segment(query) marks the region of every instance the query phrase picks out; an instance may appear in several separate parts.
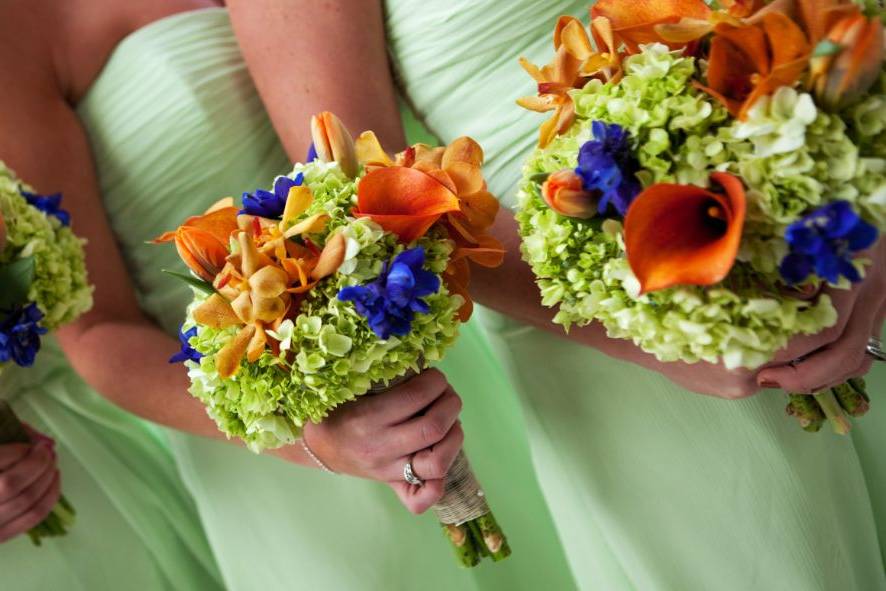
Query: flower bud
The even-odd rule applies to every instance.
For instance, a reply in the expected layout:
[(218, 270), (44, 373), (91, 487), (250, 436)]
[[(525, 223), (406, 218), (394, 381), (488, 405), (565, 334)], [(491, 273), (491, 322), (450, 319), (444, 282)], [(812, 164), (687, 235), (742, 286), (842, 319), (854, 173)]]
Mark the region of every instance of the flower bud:
[(884, 53), (884, 43), (883, 24), (879, 18), (867, 18), (861, 12), (839, 19), (830, 30), (824, 43), (829, 43), (837, 47), (837, 52), (829, 55), (821, 55), (813, 58), (811, 66), (814, 90), (819, 103), (827, 109), (836, 110), (841, 109), (857, 101), (871, 88), (880, 74)]
[(564, 216), (585, 219), (594, 217), (597, 212), (599, 199), (597, 193), (584, 190), (581, 177), (569, 168), (551, 174), (542, 186), (542, 197), (551, 209)]
[(351, 178), (357, 177), (358, 165), (353, 137), (338, 117), (328, 111), (324, 111), (312, 117), (311, 124), (313, 143), (317, 154), (320, 159), (329, 162), (337, 162), (345, 174)]

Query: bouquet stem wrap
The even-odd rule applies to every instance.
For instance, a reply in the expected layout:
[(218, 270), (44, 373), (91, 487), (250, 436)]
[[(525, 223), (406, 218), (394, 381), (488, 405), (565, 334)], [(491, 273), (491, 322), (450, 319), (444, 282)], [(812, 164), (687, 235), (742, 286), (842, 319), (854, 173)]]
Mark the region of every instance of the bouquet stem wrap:
[[(508, 557), (511, 551), (506, 538), (487, 503), (486, 498), (464, 452), (460, 450), (446, 476), (444, 496), (433, 508), (444, 532), (452, 545), (459, 563), (466, 568), (476, 566), (485, 557), (489, 557), (494, 561), (499, 561)], [(379, 393), (384, 392), (404, 383), (418, 374), (410, 372), (386, 385), (377, 385), (370, 389), (370, 393)]]
[[(58, 502), (48, 516), (43, 521), (28, 532), (29, 537), (34, 545), (41, 546), (43, 538), (67, 535), (67, 528), (74, 524), (75, 511), (65, 497), (61, 496)], [(24, 426), (6, 401), (0, 401), (0, 445), (12, 443), (30, 443), (31, 439)]]

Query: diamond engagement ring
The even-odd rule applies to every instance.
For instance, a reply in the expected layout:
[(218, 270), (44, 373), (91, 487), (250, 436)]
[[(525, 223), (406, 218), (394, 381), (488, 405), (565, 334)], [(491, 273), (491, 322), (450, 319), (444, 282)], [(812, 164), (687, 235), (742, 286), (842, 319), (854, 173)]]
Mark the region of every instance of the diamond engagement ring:
[(866, 347), (866, 353), (878, 361), (886, 361), (886, 354), (883, 350), (883, 344), (881, 340), (875, 337), (871, 337)]
[(412, 485), (419, 486), (423, 486), (424, 481), (417, 477), (414, 471), (411, 461), (407, 461), (404, 466), (403, 471), (403, 477), (406, 482)]

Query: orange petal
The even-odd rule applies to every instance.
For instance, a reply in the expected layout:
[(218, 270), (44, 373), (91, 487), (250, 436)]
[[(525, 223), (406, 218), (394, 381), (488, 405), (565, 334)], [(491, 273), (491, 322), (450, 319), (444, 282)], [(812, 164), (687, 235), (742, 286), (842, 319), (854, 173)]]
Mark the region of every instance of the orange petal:
[(313, 215), (292, 226), (283, 233), (284, 238), (290, 238), (304, 234), (308, 234), (320, 232), (325, 228), (330, 216), (328, 213), (322, 212)]
[(663, 39), (669, 43), (678, 44), (687, 44), (703, 37), (712, 31), (713, 25), (709, 20), (691, 19), (685, 18), (675, 23), (663, 23), (659, 24), (654, 27), (655, 32)]
[(376, 135), (371, 131), (365, 131), (359, 136), (355, 142), (355, 151), (358, 162), (364, 165), (369, 164), (377, 166), (391, 166), (395, 163), (382, 147)]
[(835, 31), (827, 37), (845, 48), (828, 66), (826, 75), (821, 79), (816, 89), (818, 96), (826, 108), (833, 109), (852, 103), (869, 90), (879, 77), (883, 61), (884, 34), (882, 21), (877, 18), (868, 19), (860, 15), (845, 18), (835, 26)]
[(411, 242), (424, 234), (442, 214), (459, 209), (459, 201), (456, 195), (435, 179), (418, 170), (402, 167), (390, 167), (375, 170), (363, 177), (358, 184), (358, 205), (354, 213), (359, 217), (368, 217), (380, 225), (386, 230), (398, 234), (402, 242)]
[(482, 149), (478, 143), (471, 138), (462, 136), (453, 141), (443, 152), (441, 161), (442, 167), (452, 179), (457, 187), (459, 194), (470, 194), (480, 191), (483, 187), (484, 181), (481, 169), (484, 158)]
[(664, 23), (673, 23), (685, 18), (707, 20), (712, 12), (703, 0), (633, 0), (629, 2), (622, 0), (598, 0), (591, 10), (591, 18), (604, 17), (611, 21), (614, 34), (625, 43), (630, 53), (638, 53), (640, 44), (665, 41), (655, 32), (655, 26)]
[(219, 210), (235, 208), (234, 201), (233, 197), (226, 197), (219, 200), (213, 204), (206, 210), (205, 214), (213, 213)]
[(219, 329), (242, 324), (241, 320), (236, 315), (230, 303), (218, 294), (213, 294), (193, 310), (193, 316), (196, 322), (209, 327)]
[(286, 310), (286, 302), (280, 297), (272, 297), (268, 298), (252, 296), (252, 318), (257, 321), (270, 323), (283, 316)]
[(246, 324), (254, 322), (253, 304), (251, 294), (247, 291), (242, 291), (235, 299), (230, 302), (232, 309), (241, 322)]
[(415, 164), (422, 163), (426, 163), (437, 168), (442, 168), (443, 155), (447, 148), (436, 146), (431, 146), (421, 143), (412, 145), (412, 150), (414, 154), (413, 158)]
[(460, 295), (464, 301), (458, 312), (458, 315), (461, 322), (467, 322), (471, 317), (473, 310), (473, 303), (468, 289), (468, 285), (470, 280), (470, 267), (465, 259), (459, 260), (451, 260), (443, 276), (444, 282), (450, 294)]
[(344, 237), (341, 233), (336, 233), (328, 239), (314, 269), (311, 273), (311, 279), (316, 280), (320, 280), (335, 273), (341, 265), (344, 259), (346, 251), (346, 241)]
[(741, 239), (746, 207), (744, 189), (739, 179), (726, 173), (715, 173), (710, 177), (726, 191), (724, 195), (693, 186), (662, 184), (654, 185), (643, 191), (632, 204), (625, 219), (625, 242), (629, 264), (641, 285), (641, 294), (678, 285), (712, 285), (724, 279), (733, 266)]
[(593, 217), (597, 214), (599, 199), (595, 193), (584, 190), (581, 178), (571, 169), (565, 169), (551, 174), (542, 186), (541, 191), (543, 199), (551, 209), (563, 216), (585, 219)]
[(770, 15), (766, 15), (763, 20), (763, 28), (767, 36), (772, 54), (772, 70), (781, 66), (792, 63), (809, 56), (811, 50), (811, 46), (803, 30), (791, 19), (781, 14), (775, 13)]
[(311, 125), (312, 136), (315, 148), (320, 159), (329, 162), (337, 162), (346, 176), (351, 178), (355, 177), (358, 171), (358, 164), (353, 137), (338, 117), (327, 110), (311, 118)]
[(270, 265), (261, 268), (249, 277), (248, 283), (253, 294), (257, 296), (269, 298), (278, 296), (286, 290), (289, 277), (287, 273), (283, 269)]
[(309, 187), (305, 185), (294, 186), (289, 190), (280, 225), (281, 230), (287, 224), (302, 214), (309, 208), (313, 201), (313, 196)]
[(256, 331), (256, 327), (250, 324), (244, 327), (234, 336), (227, 343), (216, 355), (216, 368), (219, 374), (223, 378), (228, 378), (235, 375), (246, 352), (248, 346)]
[(478, 237), (477, 246), (465, 247), (458, 247), (452, 256), (453, 261), (461, 258), (465, 258), (481, 266), (489, 268), (494, 268), (499, 266), (503, 263), (505, 251), (500, 242), (491, 236), (486, 235)]
[(578, 19), (570, 16), (561, 16), (558, 21), (554, 35), (554, 46), (556, 50), (563, 45), (574, 56), (580, 60), (584, 61), (594, 53), (589, 37), (582, 24)]
[(252, 337), (249, 342), (246, 353), (247, 361), (251, 363), (258, 361), (265, 349), (267, 342), (267, 336), (263, 326), (258, 325)]
[(180, 257), (187, 267), (201, 278), (207, 281), (212, 282), (217, 274), (226, 265), (226, 259), (229, 254), (227, 245), (220, 242), (211, 234), (195, 227), (183, 226), (178, 229), (175, 234), (175, 244)]

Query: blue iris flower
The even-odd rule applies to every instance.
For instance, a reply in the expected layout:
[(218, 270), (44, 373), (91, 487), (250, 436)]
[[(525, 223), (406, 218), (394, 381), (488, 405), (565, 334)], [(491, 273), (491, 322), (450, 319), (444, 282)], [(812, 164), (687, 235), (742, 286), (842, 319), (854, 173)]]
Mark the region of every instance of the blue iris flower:
[(380, 339), (388, 339), (391, 335), (404, 336), (410, 332), (414, 313), (429, 313), (429, 305), (420, 298), (436, 293), (440, 286), (439, 276), (423, 269), (425, 253), (423, 248), (417, 247), (403, 252), (396, 256), (391, 264), (385, 263), (379, 276), (375, 281), (367, 285), (347, 287), (341, 289), (338, 295), (338, 300), (353, 302), (358, 313), (367, 319), (370, 327)]
[(306, 163), (310, 163), (317, 159), (318, 155), (316, 149), (315, 144), (312, 142), (307, 153), (306, 158)]
[(876, 242), (878, 233), (875, 227), (861, 219), (848, 202), (841, 200), (824, 206), (790, 225), (786, 230), (785, 239), (791, 251), (781, 262), (780, 273), (790, 285), (800, 283), (813, 273), (833, 284), (837, 283), (842, 275), (852, 282), (860, 281), (861, 277), (852, 263), (853, 253), (864, 250)]
[(68, 211), (61, 209), (62, 194), (58, 193), (46, 196), (32, 193), (24, 190), (20, 190), (21, 194), (27, 201), (31, 205), (48, 215), (56, 217), (60, 221), (63, 226), (70, 226), (70, 215)]
[(585, 190), (600, 193), (598, 212), (605, 215), (610, 203), (621, 216), (625, 215), (631, 202), (641, 192), (641, 187), (635, 176), (639, 167), (636, 159), (632, 156), (629, 141), (629, 133), (617, 124), (608, 124), (596, 120), (592, 124), (593, 138), (583, 144), (579, 151), (578, 164), (575, 171), (581, 178)]
[(181, 326), (179, 333), (179, 338), (181, 345), (181, 350), (174, 355), (169, 359), (169, 363), (180, 363), (188, 360), (193, 361), (198, 361), (204, 356), (190, 345), (190, 339), (197, 335), (197, 327), (195, 326), (184, 333)]
[(0, 323), (0, 363), (11, 360), (20, 366), (27, 367), (33, 365), (37, 353), (41, 346), (40, 336), (46, 333), (47, 329), (40, 326), (39, 323), (44, 316), (35, 303), (17, 308), (7, 315)]
[(256, 190), (254, 195), (245, 192), (242, 197), (243, 207), (239, 213), (271, 219), (280, 218), (284, 211), (289, 191), (293, 187), (302, 185), (304, 179), (303, 174), (299, 172), (294, 179), (282, 175), (275, 180), (273, 192), (260, 189)]

